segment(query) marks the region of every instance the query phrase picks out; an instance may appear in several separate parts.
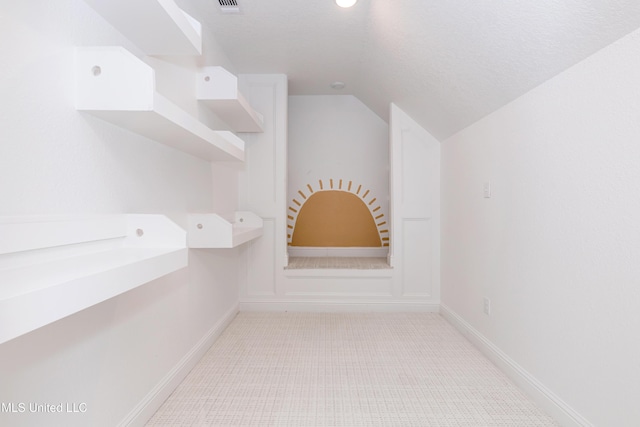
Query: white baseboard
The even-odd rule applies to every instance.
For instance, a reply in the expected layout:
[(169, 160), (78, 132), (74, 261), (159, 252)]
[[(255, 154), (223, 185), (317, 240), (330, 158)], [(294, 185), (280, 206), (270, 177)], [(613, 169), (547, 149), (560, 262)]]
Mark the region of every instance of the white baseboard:
[(429, 302), (379, 301), (360, 301), (356, 302), (340, 301), (281, 301), (274, 300), (270, 301), (240, 301), (240, 311), (271, 312), (361, 312), (439, 312), (440, 307), (439, 303)]
[(466, 337), (490, 360), (496, 365), (546, 412), (564, 427), (592, 427), (594, 426), (533, 376), (485, 337), (445, 304), (441, 304), (440, 314)]
[(288, 246), (288, 253), (289, 257), (356, 257), (361, 258), (372, 257), (387, 258), (389, 251), (389, 247), (298, 247)]
[(118, 425), (119, 427), (132, 426), (144, 426), (147, 422), (203, 356), (238, 313), (238, 304), (235, 304), (202, 338), (180, 361), (174, 368), (165, 375), (162, 379), (145, 397)]

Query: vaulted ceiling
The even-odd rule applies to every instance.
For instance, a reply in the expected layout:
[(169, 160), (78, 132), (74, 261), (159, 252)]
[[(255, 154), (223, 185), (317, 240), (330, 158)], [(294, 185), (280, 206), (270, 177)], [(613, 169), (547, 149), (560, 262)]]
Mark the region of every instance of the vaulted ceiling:
[[(466, 127), (612, 42), (640, 27), (640, 0), (361, 0), (351, 9), (338, 8), (333, 0), (238, 0), (241, 14), (226, 14), (221, 12), (218, 0), (176, 0), (180, 6), (203, 23), (205, 30), (211, 32), (239, 73), (283, 73), (289, 76), (289, 95), (353, 94), (383, 119), (388, 120), (389, 103), (394, 102), (436, 137), (443, 139)], [(329, 86), (333, 81), (343, 81), (347, 86), (338, 92)]]

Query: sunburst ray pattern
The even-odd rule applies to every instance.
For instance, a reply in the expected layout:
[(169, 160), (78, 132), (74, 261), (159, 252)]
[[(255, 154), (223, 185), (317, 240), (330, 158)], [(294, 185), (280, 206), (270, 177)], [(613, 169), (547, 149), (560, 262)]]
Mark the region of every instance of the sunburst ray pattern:
[[(371, 190), (360, 184), (355, 184), (352, 180), (336, 179), (331, 178), (327, 180), (319, 179), (317, 183), (310, 183), (297, 190), (287, 209), (287, 239), (288, 245), (300, 246), (295, 242), (301, 240), (295, 238), (296, 226), (306, 205), (310, 209), (315, 204), (307, 202), (314, 199), (318, 201), (318, 195), (327, 192), (339, 192), (351, 195), (351, 199), (357, 198), (360, 202), (354, 204), (355, 210), (363, 213), (365, 208), (370, 218), (363, 218), (363, 222), (371, 221), (380, 244), (372, 244), (371, 235), (366, 245), (354, 240), (352, 244), (344, 243), (338, 246), (389, 246), (389, 230), (385, 216), (378, 201), (380, 199), (374, 196)], [(320, 237), (334, 232), (339, 232), (340, 225), (335, 222), (341, 220), (323, 211), (324, 213), (318, 212), (315, 217), (320, 217), (313, 226)], [(341, 198), (343, 205), (346, 200)], [(324, 246), (313, 244), (309, 246)], [(355, 219), (350, 217), (350, 221)]]

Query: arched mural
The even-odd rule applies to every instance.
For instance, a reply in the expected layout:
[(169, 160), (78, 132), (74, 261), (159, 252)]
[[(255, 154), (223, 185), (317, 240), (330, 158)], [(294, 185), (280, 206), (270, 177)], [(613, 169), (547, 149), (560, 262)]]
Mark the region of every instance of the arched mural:
[(352, 181), (345, 182), (341, 179), (337, 180), (330, 179), (326, 182), (319, 180), (315, 188), (309, 183), (304, 190), (297, 190), (299, 197), (292, 198), (292, 202), (288, 209), (288, 242), (289, 246), (310, 247), (377, 247), (388, 246), (389, 236), (387, 222), (375, 197), (360, 185), (354, 185)]

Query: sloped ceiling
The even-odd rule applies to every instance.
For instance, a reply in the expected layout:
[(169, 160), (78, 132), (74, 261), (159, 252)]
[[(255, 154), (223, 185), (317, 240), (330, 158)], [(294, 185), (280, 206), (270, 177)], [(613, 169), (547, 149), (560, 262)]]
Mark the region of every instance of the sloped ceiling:
[[(206, 31), (211, 31), (239, 73), (283, 73), (289, 76), (289, 95), (354, 94), (384, 120), (388, 119), (389, 103), (394, 102), (437, 138), (442, 140), (478, 120), (600, 49), (640, 27), (640, 0), (360, 0), (353, 8), (343, 9), (336, 6), (334, 0), (238, 0), (242, 14), (230, 15), (221, 13), (218, 0), (177, 0), (178, 4), (202, 22)], [(339, 92), (329, 87), (333, 81), (343, 81), (347, 86)]]

